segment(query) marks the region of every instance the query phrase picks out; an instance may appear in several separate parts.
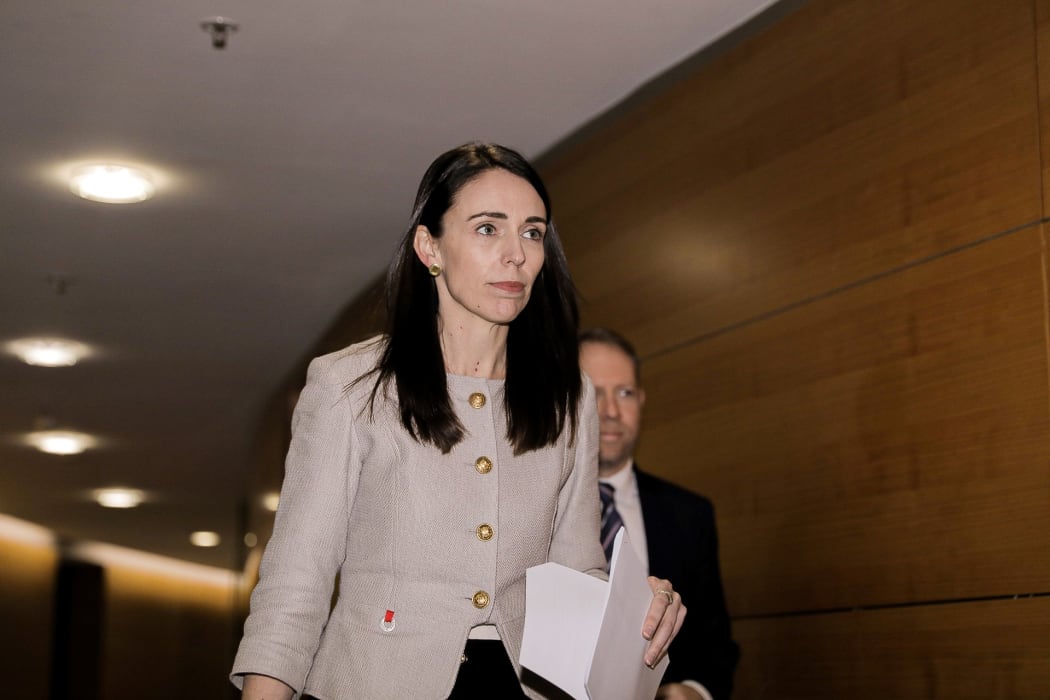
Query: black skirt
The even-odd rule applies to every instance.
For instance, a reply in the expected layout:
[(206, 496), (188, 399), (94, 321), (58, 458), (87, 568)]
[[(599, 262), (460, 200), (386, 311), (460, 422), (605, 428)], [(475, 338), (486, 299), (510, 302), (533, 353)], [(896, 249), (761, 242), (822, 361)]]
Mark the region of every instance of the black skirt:
[(468, 639), (463, 654), (457, 678), (449, 700), (477, 700), (483, 698), (517, 699), (526, 698), (512, 664), (501, 640), (488, 640)]
[[(523, 699), (527, 700), (511, 662), (500, 640), (482, 640), (468, 639), (462, 655), (458, 675), (448, 700), (477, 700), (494, 698), (516, 700)], [(318, 700), (312, 696), (304, 695), (301, 700)]]

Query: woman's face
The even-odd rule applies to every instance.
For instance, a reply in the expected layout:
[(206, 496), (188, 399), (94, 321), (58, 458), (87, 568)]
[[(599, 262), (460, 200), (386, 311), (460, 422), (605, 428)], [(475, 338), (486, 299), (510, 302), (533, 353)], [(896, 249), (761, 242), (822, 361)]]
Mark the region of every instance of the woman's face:
[(463, 186), (442, 218), (443, 233), (435, 239), (423, 225), (417, 229), (415, 243), (416, 251), (424, 265), (439, 264), (443, 270), (436, 280), (439, 299), (439, 314), (444, 324), (467, 325), (482, 321), (491, 324), (508, 324), (523, 310), (529, 300), (533, 284), (544, 263), (544, 237), (546, 233), (546, 209), (535, 189), (524, 179), (505, 170), (495, 169), (486, 171)]

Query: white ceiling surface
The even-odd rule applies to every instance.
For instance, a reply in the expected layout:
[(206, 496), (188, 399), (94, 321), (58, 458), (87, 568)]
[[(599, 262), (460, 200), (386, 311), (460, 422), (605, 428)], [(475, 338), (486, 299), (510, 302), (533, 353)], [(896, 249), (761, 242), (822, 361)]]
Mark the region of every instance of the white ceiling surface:
[[(0, 343), (41, 333), (76, 339), (97, 347), (98, 354), (73, 368), (42, 369), (0, 356), (0, 512), (46, 526), (67, 538), (102, 541), (226, 568), (239, 567), (238, 516), (261, 409), (278, 384), (349, 300), (384, 269), (405, 223), (420, 173), (436, 153), (468, 140), (500, 140), (534, 157), (653, 78), (774, 3), (770, 0), (698, 0), (571, 2), (565, 0), (424, 2), (304, 0), (294, 3), (248, 0), (162, 2), (7, 0), (0, 7)], [(94, 203), (71, 196), (63, 179), (72, 165), (93, 159), (145, 165), (159, 182), (154, 200), (123, 206)], [(78, 456), (50, 457), (16, 443), (45, 414), (62, 426), (98, 434), (106, 445)], [(105, 510), (88, 500), (87, 491), (107, 485), (146, 489), (151, 500), (137, 510)], [(218, 14), (240, 23), (224, 51), (215, 50), (198, 24)], [(201, 529), (219, 531), (224, 543), (213, 550), (191, 547), (188, 534)], [(70, 281), (61, 295), (47, 279), (57, 275)]]

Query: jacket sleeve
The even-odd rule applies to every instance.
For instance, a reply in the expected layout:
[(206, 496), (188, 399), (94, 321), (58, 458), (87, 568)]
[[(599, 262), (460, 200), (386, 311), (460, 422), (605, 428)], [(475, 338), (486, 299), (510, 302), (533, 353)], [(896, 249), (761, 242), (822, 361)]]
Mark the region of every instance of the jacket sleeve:
[(594, 389), (589, 379), (583, 375), (583, 394), (578, 415), (578, 423), (573, 443), (567, 451), (570, 462), (567, 478), (562, 482), (548, 559), (606, 580), (606, 560), (600, 544), (600, 499), (598, 493), (598, 444), (599, 436), (598, 413)]
[(234, 685), (242, 685), (242, 674), (257, 673), (277, 678), (301, 693), (330, 611), (335, 577), (346, 555), (348, 512), (359, 473), (354, 437), (354, 414), (342, 380), (333, 370), (334, 360), (320, 357), (312, 362), (292, 419), (292, 436), (285, 467), (285, 476), (273, 532), (261, 562), (259, 581), (252, 594), (250, 612), (231, 675)]

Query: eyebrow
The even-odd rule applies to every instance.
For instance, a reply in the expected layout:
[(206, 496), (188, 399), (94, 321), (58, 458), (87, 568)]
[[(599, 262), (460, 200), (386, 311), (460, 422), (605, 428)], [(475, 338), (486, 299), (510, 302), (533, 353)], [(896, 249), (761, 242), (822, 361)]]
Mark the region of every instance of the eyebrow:
[[(508, 220), (509, 218), (507, 214), (500, 212), (493, 212), (483, 211), (468, 217), (467, 222), (477, 218), (494, 218), (504, 220)], [(536, 216), (532, 216), (525, 219), (526, 223), (541, 223), (546, 224), (546, 220), (544, 217)]]

